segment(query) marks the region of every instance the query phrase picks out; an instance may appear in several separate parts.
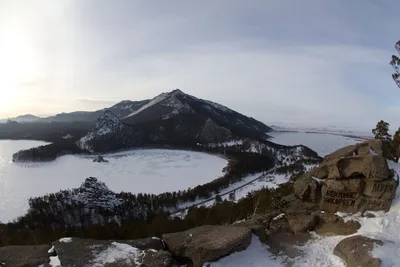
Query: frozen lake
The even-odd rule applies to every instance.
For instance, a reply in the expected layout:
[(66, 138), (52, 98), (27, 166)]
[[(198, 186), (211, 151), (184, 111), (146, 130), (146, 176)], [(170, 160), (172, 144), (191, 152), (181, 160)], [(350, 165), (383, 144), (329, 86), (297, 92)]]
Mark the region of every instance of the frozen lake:
[(354, 144), (363, 141), (362, 139), (356, 138), (347, 137), (339, 135), (320, 133), (291, 132), (275, 132), (267, 134), (273, 137), (269, 141), (279, 144), (286, 145), (304, 145), (312, 149), (318, 153), (322, 157), (333, 152), (338, 149), (345, 146)]
[(71, 155), (61, 157), (52, 162), (44, 163), (12, 163), (12, 154), (20, 150), (38, 146), (46, 143), (35, 141), (16, 141), (0, 140), (0, 221), (5, 222), (25, 213), (28, 207), (28, 198), (34, 196), (39, 196), (65, 189), (78, 187), (86, 178), (91, 176), (96, 177), (105, 183), (112, 190), (116, 192), (122, 191), (136, 193), (159, 193), (182, 190), (212, 181), (223, 174), (222, 170), (227, 164), (227, 160), (216, 156), (203, 153), (177, 150), (163, 150), (159, 149), (143, 150), (135, 150), (113, 154), (108, 154), (104, 156), (108, 163), (98, 163), (92, 162), (94, 157), (75, 156)]

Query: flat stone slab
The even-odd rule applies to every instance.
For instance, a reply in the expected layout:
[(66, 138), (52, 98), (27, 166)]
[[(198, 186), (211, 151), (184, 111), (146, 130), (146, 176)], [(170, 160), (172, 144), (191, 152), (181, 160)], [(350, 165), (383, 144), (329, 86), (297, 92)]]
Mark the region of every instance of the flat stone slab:
[(343, 259), (346, 263), (348, 267), (358, 267), (362, 266), (369, 267), (379, 267), (381, 264), (381, 260), (370, 256), (374, 246), (378, 246), (383, 244), (383, 242), (379, 240), (371, 239), (370, 238), (358, 235), (359, 236), (353, 236), (342, 240), (334, 249), (333, 254)]
[(20, 266), (29, 267), (37, 267), (41, 265), (45, 267), (49, 267), (49, 260), (48, 251), (51, 247), (51, 245), (37, 245), (35, 246), (12, 246), (0, 247), (0, 263), (4, 263), (6, 267), (22, 267)]
[(250, 228), (246, 227), (225, 226), (209, 225), (205, 225), (182, 232), (167, 234), (163, 235), (163, 240), (167, 248), (174, 256), (189, 259), (193, 262), (193, 267), (201, 267), (206, 262), (211, 262), (228, 255), (234, 252), (246, 249), (251, 244), (252, 233)]
[[(154, 249), (150, 249), (142, 250), (136, 247), (134, 247), (130, 244), (138, 244), (144, 248), (153, 246), (150, 239), (134, 240), (117, 240), (119, 241), (86, 239), (78, 238), (72, 237), (74, 238), (63, 238), (53, 243), (57, 254), (63, 267), (88, 266), (124, 267), (141, 266), (146, 262), (146, 267), (162, 267), (173, 266), (173, 260), (171, 254), (166, 251), (158, 251)], [(155, 242), (162, 242), (158, 239), (154, 239)]]

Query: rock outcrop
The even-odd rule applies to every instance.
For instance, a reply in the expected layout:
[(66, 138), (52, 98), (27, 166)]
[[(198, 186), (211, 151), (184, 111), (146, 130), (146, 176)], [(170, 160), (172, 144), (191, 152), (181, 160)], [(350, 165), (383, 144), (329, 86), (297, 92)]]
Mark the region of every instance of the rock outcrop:
[(48, 251), (51, 247), (50, 245), (39, 245), (35, 246), (14, 246), (0, 247), (0, 266), (4, 266), (2, 264), (7, 267), (36, 266), (41, 266), (48, 267), (49, 258)]
[[(92, 266), (129, 267), (133, 266), (162, 267), (168, 267), (175, 266), (175, 262), (168, 251), (161, 250), (157, 250), (154, 248), (159, 248), (161, 241), (157, 238), (153, 244), (149, 240), (151, 239), (137, 241), (133, 240), (109, 241), (101, 240), (75, 238), (63, 238), (53, 243), (54, 247), (62, 266)], [(131, 245), (135, 243), (145, 245), (146, 249), (140, 249)]]
[(230, 254), (234, 252), (246, 249), (250, 245), (251, 239), (251, 229), (244, 227), (222, 226), (215, 226), (205, 225), (182, 232), (167, 234), (163, 235), (163, 240), (167, 248), (172, 254), (173, 256), (177, 257), (190, 259), (195, 267), (201, 267), (204, 263), (214, 261), (222, 257)]
[(375, 211), (380, 210), (387, 211), (389, 210), (398, 185), (398, 178), (394, 171), (389, 169), (387, 159), (390, 155), (384, 142), (376, 140), (372, 140), (360, 144), (344, 147), (325, 157), (322, 163), (317, 167), (302, 176), (295, 182), (294, 189), (296, 197), (303, 201), (318, 203), (321, 210), (325, 210), (331, 212), (335, 212), (339, 211), (353, 213), (367, 210), (371, 210)]
[(93, 162), (97, 162), (100, 163), (105, 162), (109, 162), (109, 161), (104, 159), (102, 156), (100, 156), (96, 157), (94, 160), (93, 158)]
[(381, 264), (381, 260), (370, 256), (374, 246), (378, 246), (383, 244), (382, 241), (368, 238), (360, 235), (347, 238), (341, 241), (334, 249), (333, 254), (343, 259), (346, 263), (348, 267), (358, 267), (362, 266), (369, 267), (379, 267)]

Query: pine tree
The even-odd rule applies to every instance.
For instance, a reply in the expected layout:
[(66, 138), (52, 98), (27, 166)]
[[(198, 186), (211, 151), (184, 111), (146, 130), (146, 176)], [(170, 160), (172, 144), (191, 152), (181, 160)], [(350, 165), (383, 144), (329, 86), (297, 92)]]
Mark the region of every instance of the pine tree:
[(393, 155), (395, 161), (398, 162), (398, 161), (400, 157), (400, 127), (395, 133), (393, 137), (392, 148), (391, 154)]
[[(395, 71), (396, 72), (392, 74), (393, 81), (394, 80), (399, 88), (400, 88), (400, 67), (399, 69), (400, 63), (400, 59), (396, 55), (392, 55), (392, 59), (390, 62), (390, 66), (391, 64)], [(395, 49), (397, 50), (398, 54), (400, 54), (400, 39), (395, 45)]]
[(388, 141), (392, 140), (391, 139), (391, 135), (389, 133), (389, 123), (386, 122), (382, 120), (377, 123), (376, 128), (372, 130), (373, 135), (374, 133), (375, 139), (381, 140)]
[(217, 203), (221, 203), (222, 202), (222, 198), (218, 193), (215, 198), (215, 202)]

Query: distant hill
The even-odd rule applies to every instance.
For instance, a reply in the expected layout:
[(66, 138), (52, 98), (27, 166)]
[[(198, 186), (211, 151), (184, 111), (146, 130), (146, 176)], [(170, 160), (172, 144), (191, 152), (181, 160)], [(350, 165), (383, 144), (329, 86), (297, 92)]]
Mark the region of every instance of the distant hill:
[(12, 121), (21, 123), (22, 122), (38, 122), (41, 118), (37, 116), (30, 114), (24, 114), (26, 115), (21, 115), (13, 118), (3, 119), (0, 120), (0, 123), (6, 123), (8, 121)]

